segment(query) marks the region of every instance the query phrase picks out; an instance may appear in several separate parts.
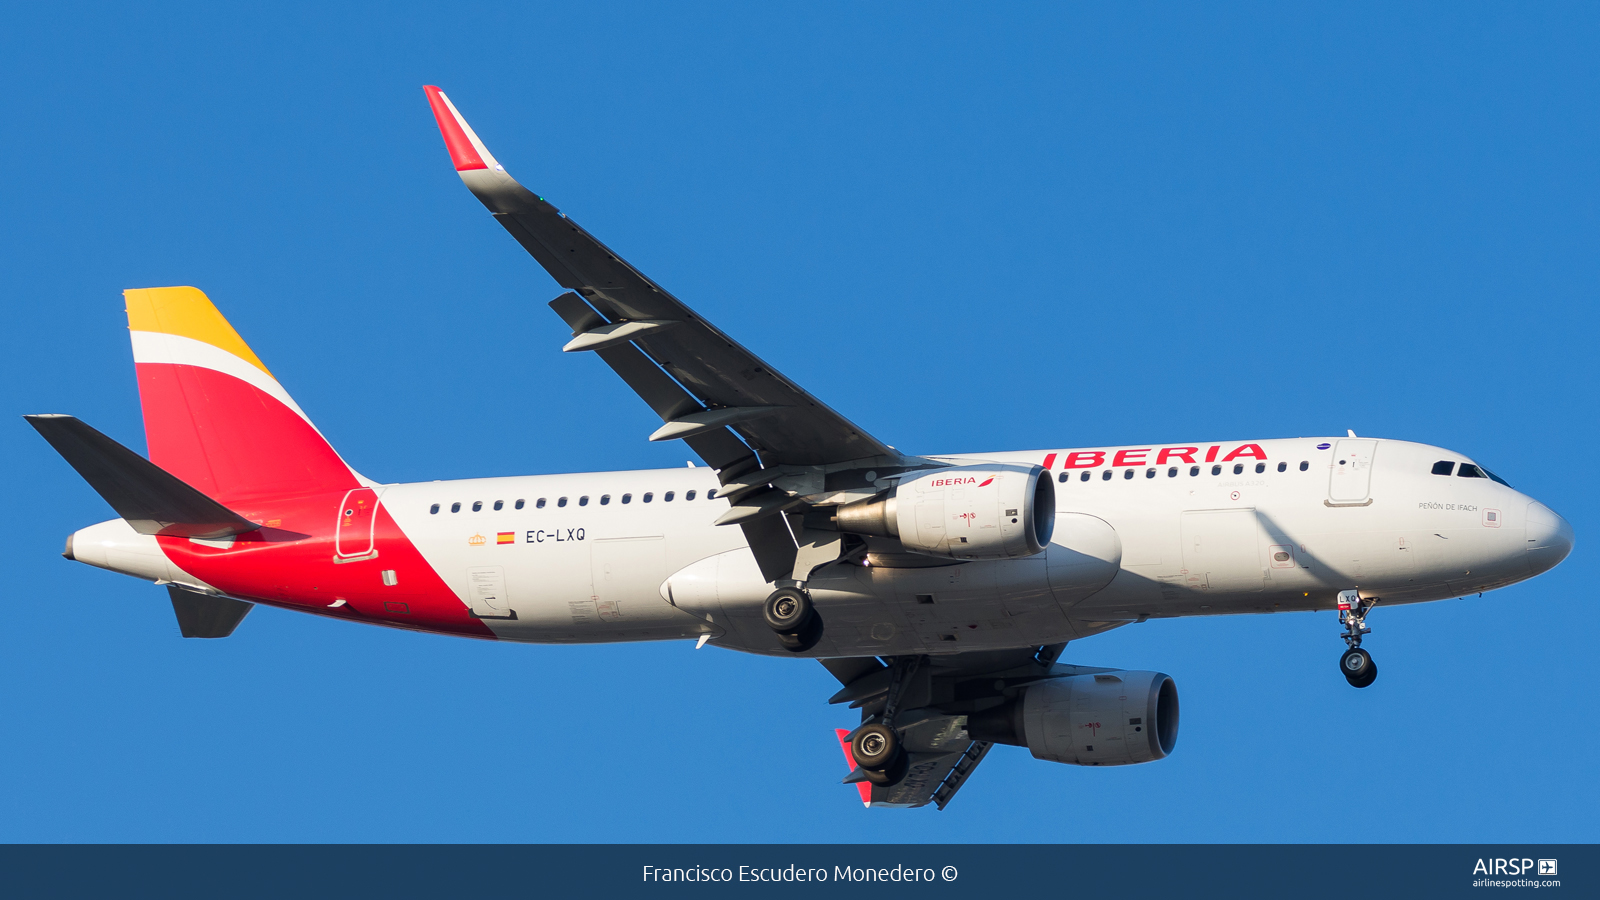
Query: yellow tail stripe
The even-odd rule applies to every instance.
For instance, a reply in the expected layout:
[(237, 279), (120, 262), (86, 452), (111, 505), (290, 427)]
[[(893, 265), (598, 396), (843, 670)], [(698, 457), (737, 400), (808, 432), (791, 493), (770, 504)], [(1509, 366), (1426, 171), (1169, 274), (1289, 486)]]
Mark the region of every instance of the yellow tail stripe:
[(253, 365), (271, 377), (267, 369), (202, 291), (193, 287), (182, 286), (124, 290), (130, 330), (171, 334), (192, 339), (217, 347)]

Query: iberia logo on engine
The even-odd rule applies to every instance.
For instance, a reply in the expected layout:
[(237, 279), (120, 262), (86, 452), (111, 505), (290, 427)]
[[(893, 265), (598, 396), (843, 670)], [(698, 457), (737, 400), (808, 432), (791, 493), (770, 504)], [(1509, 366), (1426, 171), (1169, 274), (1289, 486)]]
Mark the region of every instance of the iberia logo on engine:
[[(930, 487), (958, 486), (977, 483), (976, 477), (955, 477), (951, 478), (943, 478), (935, 479), (929, 482)], [(994, 481), (993, 476), (976, 485), (979, 487), (986, 487)]]

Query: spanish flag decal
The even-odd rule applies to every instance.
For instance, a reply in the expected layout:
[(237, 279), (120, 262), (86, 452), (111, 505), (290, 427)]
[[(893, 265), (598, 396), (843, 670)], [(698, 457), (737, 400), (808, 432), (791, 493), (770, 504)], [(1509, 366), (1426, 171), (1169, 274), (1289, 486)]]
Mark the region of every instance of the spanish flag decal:
[(515, 532), (499, 532), (497, 535), (497, 545), (510, 544), (515, 543)]

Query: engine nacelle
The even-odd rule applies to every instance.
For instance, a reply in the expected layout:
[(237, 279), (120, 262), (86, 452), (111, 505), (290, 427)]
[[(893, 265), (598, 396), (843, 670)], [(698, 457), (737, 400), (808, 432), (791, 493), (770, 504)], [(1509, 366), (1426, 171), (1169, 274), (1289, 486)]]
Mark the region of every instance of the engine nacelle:
[(968, 716), (967, 734), (973, 739), (1027, 747), (1035, 758), (1077, 765), (1124, 765), (1158, 760), (1170, 754), (1175, 746), (1179, 721), (1178, 697), (1174, 681), (1166, 674), (1144, 671), (1117, 671), (1047, 679), (1025, 687), (1019, 695), (998, 706)]
[(903, 478), (889, 495), (839, 507), (835, 521), (841, 531), (897, 538), (906, 550), (926, 555), (968, 560), (1023, 558), (1041, 553), (1050, 542), (1055, 522), (1055, 485), (1045, 470), (1036, 465), (988, 464), (937, 469)]

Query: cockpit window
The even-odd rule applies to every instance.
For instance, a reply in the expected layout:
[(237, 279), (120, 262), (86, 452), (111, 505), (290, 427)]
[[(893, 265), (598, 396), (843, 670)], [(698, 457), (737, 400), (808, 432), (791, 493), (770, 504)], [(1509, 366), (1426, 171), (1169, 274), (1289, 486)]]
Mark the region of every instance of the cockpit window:
[(1432, 474), (1437, 475), (1447, 476), (1451, 475), (1455, 464), (1453, 461), (1443, 460), (1433, 463)]
[(1478, 466), (1468, 463), (1462, 463), (1457, 473), (1458, 477), (1473, 478), (1481, 478), (1486, 477)]
[(1481, 467), (1480, 470), (1490, 479), (1509, 488), (1510, 487), (1509, 483), (1491, 471)]

